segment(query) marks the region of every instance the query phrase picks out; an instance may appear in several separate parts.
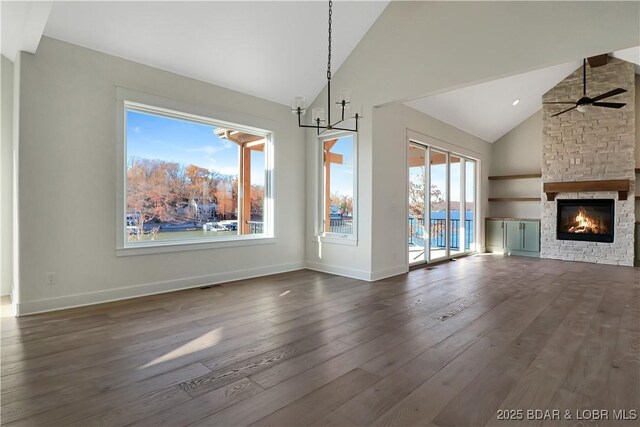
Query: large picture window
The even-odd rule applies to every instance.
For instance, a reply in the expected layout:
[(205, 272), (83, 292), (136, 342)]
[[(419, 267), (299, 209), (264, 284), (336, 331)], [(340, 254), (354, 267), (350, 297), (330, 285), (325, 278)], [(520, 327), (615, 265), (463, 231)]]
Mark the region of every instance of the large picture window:
[(211, 119), (125, 101), (125, 149), (126, 153), (124, 219), (124, 246), (136, 246), (230, 240), (269, 236), (271, 219), (267, 203), (271, 196), (271, 186), (268, 180), (270, 140), (270, 132), (221, 122)]
[(338, 136), (328, 137), (321, 140), (322, 159), (321, 224), (321, 233), (327, 236), (355, 239), (356, 233), (356, 212), (357, 208), (356, 197), (356, 141), (353, 134), (346, 134)]

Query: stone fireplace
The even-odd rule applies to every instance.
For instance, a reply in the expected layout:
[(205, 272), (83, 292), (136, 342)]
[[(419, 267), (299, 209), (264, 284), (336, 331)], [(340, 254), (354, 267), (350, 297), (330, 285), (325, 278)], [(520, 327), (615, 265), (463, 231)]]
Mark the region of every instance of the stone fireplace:
[[(632, 266), (634, 257), (635, 185), (635, 85), (633, 64), (610, 57), (608, 64), (595, 68), (587, 67), (587, 95), (594, 96), (617, 87), (625, 88), (627, 92), (612, 98), (611, 102), (626, 102), (626, 106), (619, 110), (598, 108), (593, 107), (584, 113), (574, 111), (555, 117), (550, 117), (556, 110), (546, 104), (543, 109), (543, 145), (542, 180), (544, 187), (550, 184), (622, 180), (627, 182), (629, 197), (618, 191), (582, 189), (578, 191), (561, 188), (550, 196), (546, 193), (542, 193), (541, 238), (541, 257), (548, 258)], [(582, 70), (578, 69), (543, 96), (543, 101), (557, 101), (576, 100), (582, 96)]]

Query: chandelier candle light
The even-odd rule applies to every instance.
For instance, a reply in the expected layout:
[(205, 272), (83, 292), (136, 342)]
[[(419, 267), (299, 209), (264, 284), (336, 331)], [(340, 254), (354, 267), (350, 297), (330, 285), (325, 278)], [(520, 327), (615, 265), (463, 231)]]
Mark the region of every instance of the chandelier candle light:
[(328, 41), (327, 89), (327, 116), (325, 120), (325, 112), (324, 108), (313, 108), (311, 112), (313, 124), (302, 124), (301, 120), (301, 116), (305, 115), (307, 109), (305, 97), (301, 96), (297, 96), (292, 99), (292, 113), (298, 115), (298, 123), (299, 127), (308, 128), (315, 128), (318, 135), (331, 130), (341, 130), (345, 131), (358, 132), (358, 120), (363, 117), (357, 112), (351, 117), (355, 119), (355, 128), (350, 128), (336, 127), (345, 120), (345, 110), (350, 110), (351, 106), (350, 98), (352, 92), (348, 89), (339, 89), (338, 94), (339, 101), (334, 104), (340, 109), (341, 115), (341, 119), (332, 124), (331, 119), (331, 66), (332, 20), (332, 1), (329, 1)]

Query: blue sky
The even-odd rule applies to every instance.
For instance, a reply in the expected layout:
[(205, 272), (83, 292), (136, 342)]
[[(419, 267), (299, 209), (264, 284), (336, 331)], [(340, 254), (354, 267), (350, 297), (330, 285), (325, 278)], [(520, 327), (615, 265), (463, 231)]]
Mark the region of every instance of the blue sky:
[[(148, 114), (131, 110), (127, 112), (127, 158), (129, 162), (134, 157), (157, 159), (179, 163), (183, 165), (193, 164), (214, 171), (230, 175), (238, 175), (239, 169), (239, 147), (234, 143), (227, 140), (218, 138), (213, 132), (216, 127), (208, 125)], [(252, 184), (264, 185), (264, 152), (252, 152)]]
[(353, 137), (351, 136), (338, 138), (338, 140), (331, 150), (332, 153), (341, 154), (343, 157), (343, 161), (342, 165), (333, 163), (331, 165), (331, 193), (336, 193), (353, 197), (353, 169), (354, 165), (353, 160)]

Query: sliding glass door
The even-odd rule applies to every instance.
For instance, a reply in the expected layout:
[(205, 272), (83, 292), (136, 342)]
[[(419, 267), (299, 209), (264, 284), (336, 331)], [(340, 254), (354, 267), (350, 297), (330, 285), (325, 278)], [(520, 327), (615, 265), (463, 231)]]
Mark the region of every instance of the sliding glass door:
[(448, 154), (430, 147), (430, 160), (429, 164), (430, 176), (430, 184), (429, 188), (430, 198), (430, 213), (429, 217), (430, 239), (430, 256), (429, 261), (438, 260), (448, 257), (448, 241), (447, 228), (448, 212), (447, 208), (448, 200), (448, 184), (447, 180), (448, 172)]
[(428, 215), (428, 210), (425, 197), (425, 189), (427, 186), (426, 166), (427, 148), (417, 145), (411, 144), (409, 147), (409, 171), (408, 175), (409, 181), (408, 221), (409, 229), (408, 241), (409, 261), (410, 264), (424, 263), (427, 259), (426, 251), (428, 247), (425, 242), (428, 240), (428, 231), (425, 230), (425, 219)]
[(464, 207), (465, 211), (464, 234), (465, 253), (477, 251), (476, 242), (476, 213), (477, 209), (476, 200), (476, 161), (469, 159), (465, 159), (464, 176), (465, 185), (464, 194), (465, 203)]
[(464, 212), (464, 205), (462, 195), (463, 190), (461, 183), (463, 158), (450, 154), (449, 157), (449, 166), (450, 170), (449, 177), (450, 200), (449, 205), (449, 223), (450, 227), (449, 234), (449, 252), (451, 256), (459, 255), (464, 252), (464, 221), (461, 212)]
[(436, 148), (416, 143), (409, 143), (408, 176), (409, 202), (408, 209), (408, 256), (410, 265), (442, 260), (465, 254), (476, 250), (476, 161), (472, 159)]

